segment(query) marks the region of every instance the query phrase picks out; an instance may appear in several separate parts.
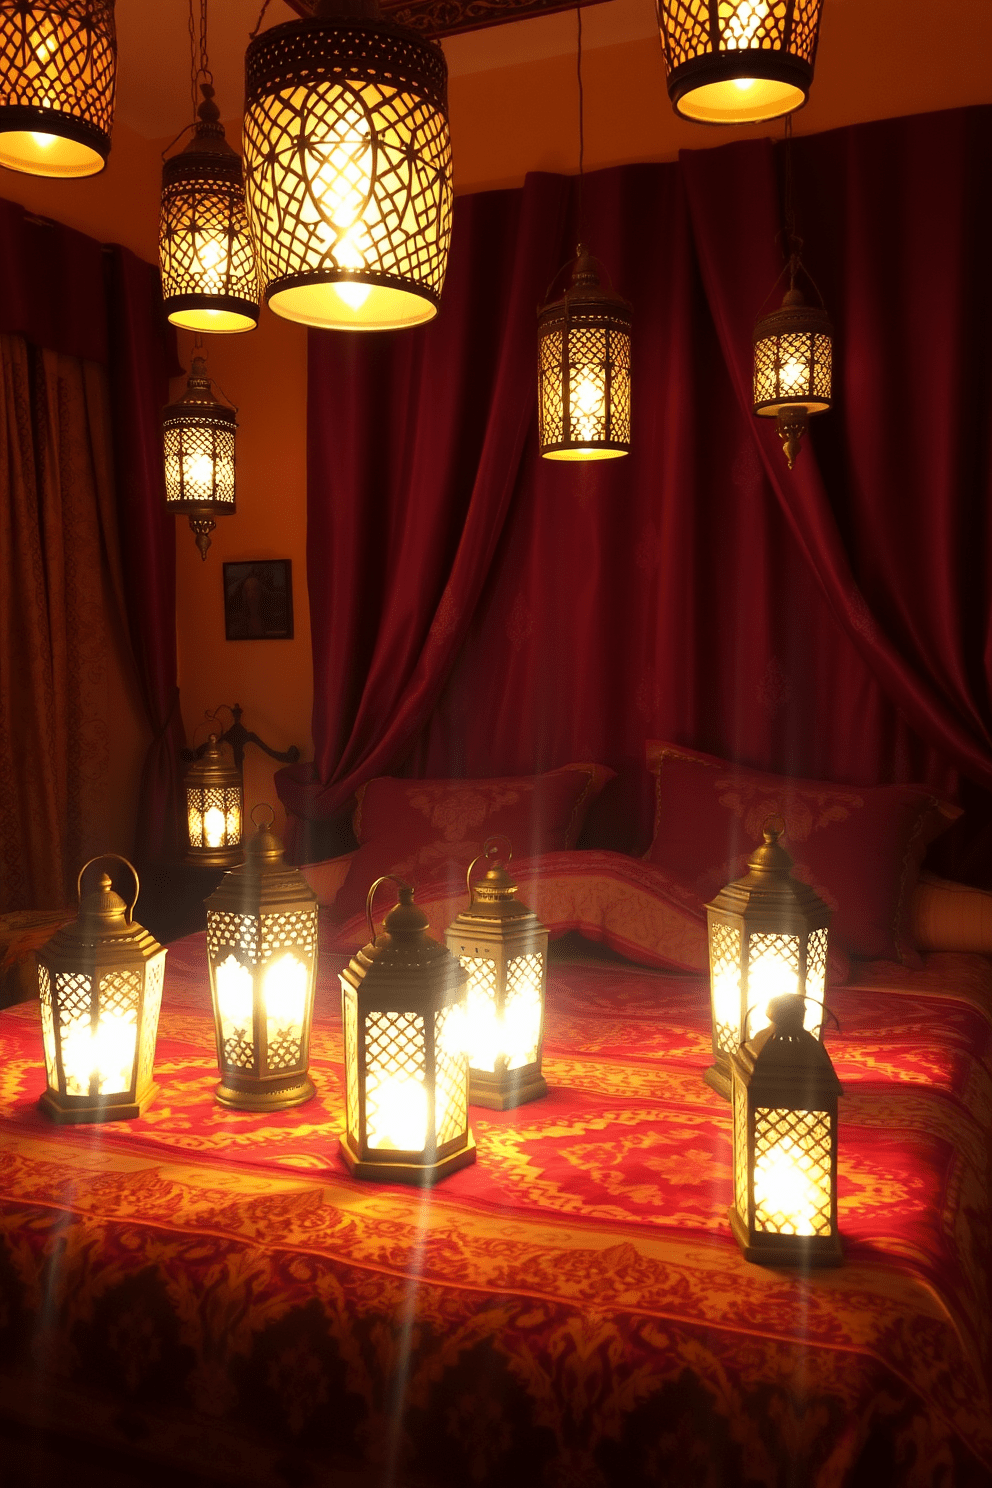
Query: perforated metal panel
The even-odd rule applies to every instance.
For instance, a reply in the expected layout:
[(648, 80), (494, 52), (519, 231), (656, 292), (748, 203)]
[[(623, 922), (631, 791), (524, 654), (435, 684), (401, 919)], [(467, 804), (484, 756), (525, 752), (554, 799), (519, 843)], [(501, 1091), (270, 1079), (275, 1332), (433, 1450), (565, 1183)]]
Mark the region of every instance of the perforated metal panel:
[(767, 336), (757, 341), (754, 350), (754, 404), (770, 408), (783, 404), (829, 404), (832, 396), (832, 340), (828, 334), (809, 332), (792, 332), (787, 334)]
[(795, 1236), (828, 1236), (831, 1231), (831, 1128), (828, 1112), (759, 1108), (755, 1112), (754, 1160), (755, 1230), (766, 1233)]
[(738, 1214), (746, 1225), (748, 1222), (748, 1179), (747, 1096), (745, 1088), (740, 1082), (735, 1080), (733, 1086), (733, 1150), (735, 1206)]
[(189, 412), (163, 420), (166, 504), (175, 509), (192, 506), (231, 511), (235, 510), (235, 427), (233, 422), (218, 422), (204, 416), (191, 407)]
[(727, 1055), (737, 1050), (741, 1041), (741, 933), (739, 927), (717, 923), (711, 926), (709, 934), (710, 956), (711, 992), (714, 1018), (714, 1049)]
[(76, 121), (104, 139), (104, 154), (108, 148), (114, 113), (116, 74), (116, 35), (112, 0), (20, 0), (14, 5), (7, 0), (0, 10), (0, 110), (13, 107), (50, 110)]
[[(187, 786), (187, 816), (189, 843), (191, 847), (200, 848), (207, 846), (215, 848), (237, 845), (241, 842), (242, 816), (240, 787), (209, 787)], [(208, 817), (208, 813), (214, 813), (213, 817)]]
[(660, 0), (659, 16), (666, 57), (670, 70), (707, 54), (748, 49), (788, 53), (811, 63), (815, 55), (821, 0), (719, 0), (715, 8), (710, 0)]
[(51, 984), (49, 969), (43, 964), (39, 964), (39, 979), (40, 1007), (47, 1083), (52, 1090), (57, 1090), (58, 1086)]
[(366, 1093), (366, 1135), (369, 1148), (423, 1150), (426, 1138), (426, 1055), (423, 1018), (419, 1014), (380, 1011), (369, 1012), (365, 1019)]
[(458, 1007), (446, 1007), (435, 1014), (435, 1113), (436, 1139), (438, 1149), (455, 1138), (463, 1135), (467, 1126), (467, 1059), (460, 1041), (461, 1012)]
[(359, 1132), (358, 1083), (358, 1033), (357, 998), (352, 994), (344, 993), (343, 998), (344, 1047), (345, 1065), (347, 1130), (353, 1144), (357, 1149)]
[(146, 967), (141, 1036), (138, 1063), (137, 1087), (139, 1091), (152, 1079), (156, 1041), (164, 981), (165, 951), (148, 961)]
[(248, 222), (239, 160), (222, 157), (215, 163), (200, 156), (185, 169), (180, 156), (174, 169), (178, 178), (165, 181), (162, 192), (159, 237), (159, 258), (167, 313), (170, 300), (193, 295), (241, 301), (244, 306), (257, 307), (259, 296), (258, 276)]
[(630, 388), (631, 344), (629, 313), (622, 308), (622, 302), (605, 301), (605, 307), (569, 309), (567, 320), (543, 326), (539, 338), (539, 432), (541, 451), (558, 446), (628, 446), (630, 442)]
[(504, 1004), (504, 1026), (509, 1036), (509, 1069), (519, 1068), (535, 1062), (538, 1058), (542, 1020), (543, 955), (534, 952), (511, 957), (507, 965)]

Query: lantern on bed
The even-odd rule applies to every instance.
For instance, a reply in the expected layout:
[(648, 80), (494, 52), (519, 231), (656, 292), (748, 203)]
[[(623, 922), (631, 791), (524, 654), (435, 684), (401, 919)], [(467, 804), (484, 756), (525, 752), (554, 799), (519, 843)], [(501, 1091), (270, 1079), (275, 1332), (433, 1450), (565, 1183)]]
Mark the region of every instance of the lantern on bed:
[(464, 1031), (469, 1070), (469, 1103), (503, 1111), (546, 1095), (547, 1085), (541, 1071), (548, 933), (535, 914), (516, 898), (517, 887), (506, 866), (512, 857), (510, 843), (505, 865), (494, 856), (498, 839), (489, 838), (480, 857), (493, 860), (482, 881), (472, 886), (472, 872), (480, 858), (473, 860), (466, 877), (469, 903), (446, 930), (446, 944), (468, 973)]
[(837, 1222), (837, 1109), (841, 1087), (826, 1048), (805, 1029), (803, 998), (789, 994), (774, 998), (768, 1008), (770, 1023), (731, 1056), (732, 1081), (734, 1202), (730, 1212), (731, 1228), (746, 1260), (773, 1265), (832, 1265), (843, 1260)]
[(202, 754), (195, 758), (185, 775), (188, 845), (186, 862), (211, 867), (231, 867), (242, 858), (243, 787), (241, 773), (226, 756), (216, 733), (211, 733)]
[(792, 859), (780, 842), (782, 831), (769, 821), (763, 829), (764, 843), (748, 858), (748, 875), (725, 886), (707, 908), (711, 996), (713, 1064), (704, 1073), (703, 1079), (724, 1098), (730, 1098), (730, 1058), (747, 1038), (768, 1024), (767, 1008), (772, 997), (789, 993), (805, 998), (805, 1027), (817, 1038), (821, 1029), (826, 978), (828, 926), (832, 912), (811, 887), (792, 877)]
[[(463, 1026), (467, 973), (447, 949), (426, 934), (427, 917), (413, 901), (413, 888), (390, 874), (372, 884), (366, 901), (370, 940), (341, 973), (346, 1085), (346, 1132), (340, 1143), (341, 1155), (354, 1177), (427, 1185), (476, 1160), (475, 1143), (468, 1126), (468, 1085)], [(386, 915), (382, 932), (377, 937), (371, 915), (375, 890), (388, 879), (399, 886), (399, 903)]]
[[(38, 978), (47, 1088), (38, 1101), (45, 1114), (56, 1123), (93, 1123), (141, 1116), (157, 1093), (152, 1078), (166, 951), (133, 917), (140, 887), (134, 866), (116, 854), (104, 854), (85, 864), (78, 877), (79, 916), (60, 929), (38, 953)], [(82, 887), (86, 869), (109, 858), (125, 864), (133, 876), (135, 891), (130, 907), (113, 891), (110, 875), (102, 872), (97, 888), (83, 896)]]
[(247, 1111), (273, 1111), (301, 1105), (316, 1093), (308, 1075), (309, 1047), (317, 962), (317, 898), (300, 872), (284, 862), (282, 841), (271, 831), (272, 809), (266, 806), (269, 818), (246, 843), (244, 862), (230, 870), (207, 900), (207, 949), (221, 1082), (215, 1091), (219, 1103)]

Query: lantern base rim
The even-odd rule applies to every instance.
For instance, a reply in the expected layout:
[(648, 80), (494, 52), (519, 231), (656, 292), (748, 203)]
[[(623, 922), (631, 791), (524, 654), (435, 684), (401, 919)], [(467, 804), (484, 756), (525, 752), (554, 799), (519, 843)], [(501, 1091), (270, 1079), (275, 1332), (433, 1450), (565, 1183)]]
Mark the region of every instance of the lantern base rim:
[(345, 1136), (339, 1140), (339, 1151), (352, 1177), (367, 1180), (398, 1183), (415, 1186), (430, 1186), (458, 1170), (474, 1163), (477, 1155), (475, 1139), (469, 1131), (466, 1145), (457, 1151), (428, 1164), (405, 1162), (389, 1162), (378, 1159), (362, 1159), (353, 1151)]
[(122, 1100), (118, 1097), (79, 1097), (63, 1096), (47, 1088), (39, 1098), (38, 1104), (43, 1113), (56, 1124), (90, 1124), (133, 1119), (142, 1116), (157, 1096), (159, 1087), (153, 1083), (146, 1087), (139, 1098), (134, 1100)]
[(629, 445), (616, 445), (604, 443), (586, 444), (575, 443), (567, 445), (557, 445), (545, 447), (541, 451), (542, 458), (556, 461), (569, 462), (612, 459), (627, 455), (629, 451)]
[(730, 1072), (715, 1063), (704, 1071), (702, 1079), (713, 1091), (729, 1102), (731, 1098), (732, 1085)]
[[(266, 286), (265, 297), (268, 307), (284, 319), (325, 329), (367, 332), (396, 330), (426, 323), (436, 317), (440, 297), (425, 286), (395, 276), (368, 271), (310, 270), (275, 278)], [(350, 291), (363, 295), (354, 308), (345, 297)]]
[(210, 849), (188, 849), (183, 860), (189, 866), (229, 869), (244, 862), (244, 849), (242, 843), (228, 848)]
[[(16, 172), (52, 179), (83, 179), (99, 174), (105, 169), (110, 148), (110, 136), (79, 117), (56, 110), (27, 105), (6, 105), (0, 108), (0, 165)], [(52, 141), (53, 145), (39, 146), (38, 136)], [(54, 143), (61, 147), (55, 156)]]
[(749, 1236), (748, 1227), (741, 1219), (735, 1208), (731, 1207), (728, 1212), (731, 1230), (745, 1260), (751, 1263), (775, 1267), (785, 1267), (806, 1269), (837, 1266), (844, 1263), (843, 1249), (838, 1234), (830, 1238), (776, 1235), (753, 1241)]
[(241, 1090), (223, 1080), (215, 1088), (215, 1099), (221, 1104), (230, 1108), (251, 1112), (268, 1112), (288, 1109), (304, 1104), (316, 1095), (315, 1086), (307, 1075), (302, 1080), (280, 1089)]
[(547, 1082), (539, 1071), (508, 1071), (502, 1075), (479, 1072), (470, 1069), (468, 1104), (495, 1110), (507, 1110), (544, 1097), (548, 1092)]

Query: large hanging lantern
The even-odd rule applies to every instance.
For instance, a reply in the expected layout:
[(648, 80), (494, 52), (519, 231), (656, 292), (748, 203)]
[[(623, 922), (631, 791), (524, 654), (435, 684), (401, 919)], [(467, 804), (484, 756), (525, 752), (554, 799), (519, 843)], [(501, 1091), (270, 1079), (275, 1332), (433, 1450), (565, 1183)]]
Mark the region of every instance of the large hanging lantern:
[(703, 1078), (718, 1094), (730, 1099), (730, 1059), (744, 1041), (768, 1025), (768, 1005), (774, 997), (790, 994), (804, 999), (806, 1029), (818, 1039), (822, 1029), (830, 910), (812, 888), (791, 876), (792, 859), (780, 842), (781, 830), (766, 824), (763, 844), (748, 858), (748, 875), (725, 886), (707, 908), (711, 995), (713, 1065), (706, 1070)]
[(769, 1007), (770, 1024), (732, 1055), (734, 1203), (730, 1211), (731, 1228), (746, 1260), (773, 1265), (832, 1265), (843, 1261), (837, 1221), (837, 1108), (841, 1087), (826, 1049), (804, 1027), (803, 1001), (796, 995), (774, 997)]
[(251, 41), (246, 56), (244, 147), (247, 202), (267, 303), (281, 316), (311, 325), (341, 329), (382, 330), (418, 324), (435, 316), (445, 275), (451, 228), (453, 191), (447, 109), (447, 68), (441, 46), (379, 14), (377, 0), (317, 0), (313, 16), (271, 28)]
[(427, 917), (413, 902), (413, 888), (389, 875), (399, 888), (399, 903), (386, 915), (382, 932), (376, 936), (371, 911), (375, 889), (387, 879), (381, 877), (370, 887), (367, 904), (370, 940), (341, 973), (346, 1089), (346, 1128), (339, 1151), (354, 1177), (421, 1185), (431, 1183), (476, 1160), (475, 1143), (468, 1126), (468, 1087), (463, 1022), (467, 973), (449, 951), (426, 935)]
[(795, 287), (798, 260), (792, 265), (790, 286), (779, 309), (758, 319), (754, 329), (754, 378), (753, 403), (755, 415), (775, 418), (789, 468), (793, 467), (810, 416), (825, 412), (830, 408), (832, 387), (832, 327), (825, 307), (807, 304), (801, 291)]
[(540, 454), (552, 460), (588, 460), (614, 458), (627, 454), (630, 448), (631, 390), (631, 307), (623, 298), (601, 286), (592, 256), (580, 244), (571, 285), (562, 297), (543, 306), (538, 315), (538, 401)]
[(823, 0), (659, 0), (659, 21), (667, 71), (669, 96), (676, 111), (689, 120), (713, 124), (737, 124), (769, 120), (790, 113), (805, 104), (812, 83)]
[(231, 867), (242, 858), (243, 786), (241, 773), (227, 757), (216, 733), (211, 733), (202, 754), (195, 758), (186, 773), (184, 784), (186, 793), (188, 845), (186, 859), (188, 863), (210, 867)]
[(210, 84), (201, 84), (202, 100), (193, 136), (181, 152), (167, 160), (163, 166), (159, 250), (165, 309), (170, 322), (185, 329), (215, 333), (237, 333), (254, 329), (257, 323), (259, 293), (254, 251), (248, 227), (240, 157), (227, 142)]
[(166, 504), (176, 515), (187, 514), (202, 559), (206, 559), (217, 515), (233, 515), (235, 511), (235, 460), (236, 408), (225, 405), (214, 396), (205, 361), (201, 356), (194, 356), (185, 392), (177, 402), (166, 407), (163, 414)]
[[(446, 932), (446, 945), (468, 973), (464, 1035), (469, 1067), (469, 1103), (501, 1111), (544, 1096), (548, 1089), (541, 1070), (547, 960), (548, 932), (533, 912), (516, 899), (517, 888), (505, 864), (494, 858), (483, 880), (473, 887), (471, 874), (479, 858), (470, 865), (467, 876), (469, 906), (458, 915)], [(484, 845), (483, 858), (490, 858), (498, 839), (491, 839)]]
[(300, 872), (284, 862), (282, 841), (271, 831), (272, 815), (247, 842), (244, 863), (230, 870), (207, 900), (207, 950), (221, 1080), (215, 1098), (224, 1105), (248, 1111), (273, 1111), (301, 1105), (316, 1093), (308, 1075), (309, 1047), (317, 963), (317, 898)]
[[(38, 978), (47, 1087), (38, 1104), (57, 1123), (89, 1123), (132, 1118), (141, 1115), (154, 1098), (153, 1065), (167, 951), (132, 917), (140, 888), (134, 866), (116, 854), (105, 854), (86, 863), (78, 878), (79, 914), (77, 920), (61, 928), (38, 953)], [(110, 876), (102, 872), (97, 889), (82, 896), (83, 878), (89, 866), (111, 858), (125, 864), (134, 877), (135, 892), (130, 907), (113, 891)]]
[(110, 148), (115, 102), (117, 50), (113, 0), (2, 0), (0, 7), (0, 165), (20, 172), (55, 178), (76, 178), (94, 175), (104, 168)]

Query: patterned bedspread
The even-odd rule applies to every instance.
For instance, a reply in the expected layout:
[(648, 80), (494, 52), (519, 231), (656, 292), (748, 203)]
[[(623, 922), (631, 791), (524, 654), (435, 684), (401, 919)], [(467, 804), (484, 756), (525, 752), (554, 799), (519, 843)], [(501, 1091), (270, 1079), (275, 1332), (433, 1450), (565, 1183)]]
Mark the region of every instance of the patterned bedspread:
[(171, 948), (156, 1065), (160, 1095), (143, 1120), (88, 1128), (51, 1127), (34, 1104), (44, 1083), (37, 1012), (30, 1004), (0, 1013), (0, 1416), (71, 1432), (186, 1468), (211, 1463), (215, 1482), (577, 1488), (690, 1485), (694, 1488), (836, 1488), (842, 1484), (960, 1487), (991, 1483), (988, 1145), (992, 1122), (992, 964), (979, 957), (933, 955), (920, 973), (874, 964), (829, 998), (843, 1029), (828, 1040), (844, 1088), (840, 1133), (840, 1215), (846, 1266), (807, 1278), (746, 1265), (729, 1235), (730, 1147), (728, 1108), (699, 1079), (709, 1057), (705, 981), (641, 968), (582, 950), (559, 952), (550, 976), (545, 1100), (507, 1113), (471, 1110), (479, 1162), (425, 1193), (352, 1182), (336, 1154), (343, 1099), (335, 955), (324, 959), (311, 1058), (319, 1097), (299, 1110), (261, 1118), (218, 1107), (202, 936)]

